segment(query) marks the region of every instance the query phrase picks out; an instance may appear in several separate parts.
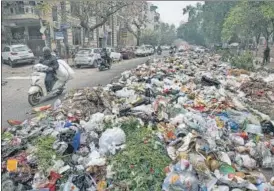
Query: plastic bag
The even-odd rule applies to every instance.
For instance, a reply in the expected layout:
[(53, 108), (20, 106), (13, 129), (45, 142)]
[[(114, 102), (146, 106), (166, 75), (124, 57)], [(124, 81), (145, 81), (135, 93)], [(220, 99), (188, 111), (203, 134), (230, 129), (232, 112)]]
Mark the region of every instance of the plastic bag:
[(87, 131), (89, 132), (94, 131), (100, 132), (102, 131), (104, 127), (104, 122), (103, 124), (104, 116), (106, 116), (102, 113), (96, 113), (92, 115), (91, 116), (91, 117), (89, 121), (88, 122), (82, 121), (80, 121), (80, 123), (86, 130)]
[(59, 66), (62, 65), (66, 70), (68, 74), (68, 80), (72, 80), (74, 77), (75, 73), (71, 67), (67, 64), (68, 63), (63, 60), (58, 60)]
[(247, 124), (246, 127), (245, 132), (255, 134), (261, 134), (262, 132), (262, 127), (258, 125), (251, 124)]
[(127, 98), (135, 95), (135, 91), (133, 90), (129, 90), (126, 88), (122, 88), (124, 89), (120, 90), (115, 93), (117, 97), (123, 98)]
[(115, 154), (117, 146), (124, 144), (126, 140), (126, 136), (124, 132), (121, 128), (111, 128), (113, 129), (108, 129), (104, 132), (103, 133), (99, 140), (100, 153), (105, 154), (109, 152), (112, 154)]
[[(64, 82), (68, 80), (69, 78), (69, 74), (66, 68), (61, 64), (59, 64), (59, 66), (57, 70), (56, 71), (56, 77), (59, 81), (63, 81)], [(58, 63), (62, 62), (60, 61), (62, 60), (58, 60)]]

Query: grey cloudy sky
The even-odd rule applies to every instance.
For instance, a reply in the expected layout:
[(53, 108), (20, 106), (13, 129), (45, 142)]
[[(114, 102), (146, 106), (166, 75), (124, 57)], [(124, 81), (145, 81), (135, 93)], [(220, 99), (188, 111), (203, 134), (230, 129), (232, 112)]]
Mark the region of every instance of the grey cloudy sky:
[(158, 6), (158, 10), (157, 10), (160, 14), (161, 21), (164, 22), (171, 24), (175, 24), (176, 27), (178, 27), (181, 21), (187, 21), (187, 15), (183, 15), (183, 13), (182, 9), (188, 5), (196, 5), (198, 1), (148, 1), (150, 2), (157, 6)]

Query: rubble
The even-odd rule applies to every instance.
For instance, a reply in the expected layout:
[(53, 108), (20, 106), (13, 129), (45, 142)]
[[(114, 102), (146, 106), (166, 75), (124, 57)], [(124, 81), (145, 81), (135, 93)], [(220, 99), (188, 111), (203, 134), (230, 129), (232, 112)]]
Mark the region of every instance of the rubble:
[(264, 71), (255, 73), (232, 68), (229, 63), (220, 62), (220, 56), (188, 51), (174, 57), (152, 60), (129, 71), (122, 73), (120, 78), (108, 85), (71, 91), (62, 101), (57, 100), (53, 106), (47, 106), (34, 109), (37, 117), (23, 121), (9, 120), (10, 127), (5, 129), (2, 136), (2, 187), (9, 185), (9, 190), (26, 190), (47, 188), (52, 191), (57, 190), (69, 191), (72, 186), (77, 190), (160, 190), (166, 191), (181, 190), (205, 191), (222, 190), (274, 190), (273, 178), (265, 173), (265, 169), (272, 168), (274, 175), (274, 106), (273, 102), (274, 88), (274, 76)]

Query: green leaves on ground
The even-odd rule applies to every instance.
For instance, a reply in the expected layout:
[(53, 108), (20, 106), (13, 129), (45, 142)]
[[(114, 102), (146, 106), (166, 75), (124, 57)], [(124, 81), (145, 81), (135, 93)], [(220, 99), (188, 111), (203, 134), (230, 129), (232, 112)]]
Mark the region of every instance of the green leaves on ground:
[(161, 143), (157, 141), (157, 138), (153, 131), (145, 127), (137, 127), (139, 126), (137, 121), (131, 120), (131, 121), (123, 124), (121, 128), (125, 131), (127, 138), (126, 144), (126, 148), (122, 151), (115, 155), (112, 160), (113, 168), (116, 173), (114, 177), (114, 183), (117, 185), (127, 185), (128, 189), (132, 191), (145, 191), (152, 190), (156, 191), (161, 190), (161, 186), (163, 181), (165, 177), (164, 168), (169, 165), (170, 161), (169, 157), (167, 155), (164, 147)]
[(55, 155), (56, 159), (60, 158), (62, 156), (59, 156), (53, 148), (53, 143), (54, 143), (56, 139), (54, 137), (50, 136), (46, 136), (44, 137), (39, 137), (35, 140), (32, 142), (36, 143), (34, 145), (36, 146), (36, 150), (34, 154), (37, 158), (38, 167), (45, 172), (49, 167), (53, 165), (53, 160), (52, 160)]

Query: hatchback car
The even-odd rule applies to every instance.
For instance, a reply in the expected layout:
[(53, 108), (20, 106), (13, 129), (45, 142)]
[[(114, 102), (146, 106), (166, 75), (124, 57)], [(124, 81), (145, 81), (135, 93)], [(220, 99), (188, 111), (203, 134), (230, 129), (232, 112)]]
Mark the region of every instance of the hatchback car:
[(128, 59), (135, 58), (135, 56), (134, 49), (135, 51), (134, 47), (125, 47), (127, 48), (122, 48), (120, 51), (121, 55), (122, 53), (123, 59)]
[(34, 64), (35, 62), (35, 58), (33, 53), (28, 47), (28, 46), (21, 44), (17, 44), (19, 45), (14, 45), (4, 46), (1, 57), (2, 63), (8, 63), (12, 68), (16, 65), (23, 63), (30, 63)]
[(97, 67), (98, 65), (98, 59), (100, 59), (101, 58), (100, 53), (100, 49), (98, 48), (83, 48), (85, 49), (80, 49), (77, 53), (75, 57), (74, 62), (76, 67), (79, 68), (82, 66), (90, 66)]
[(115, 51), (114, 48), (106, 47), (108, 48), (106, 48), (108, 53), (110, 57), (113, 61), (121, 61), (123, 58), (122, 54), (118, 52)]

